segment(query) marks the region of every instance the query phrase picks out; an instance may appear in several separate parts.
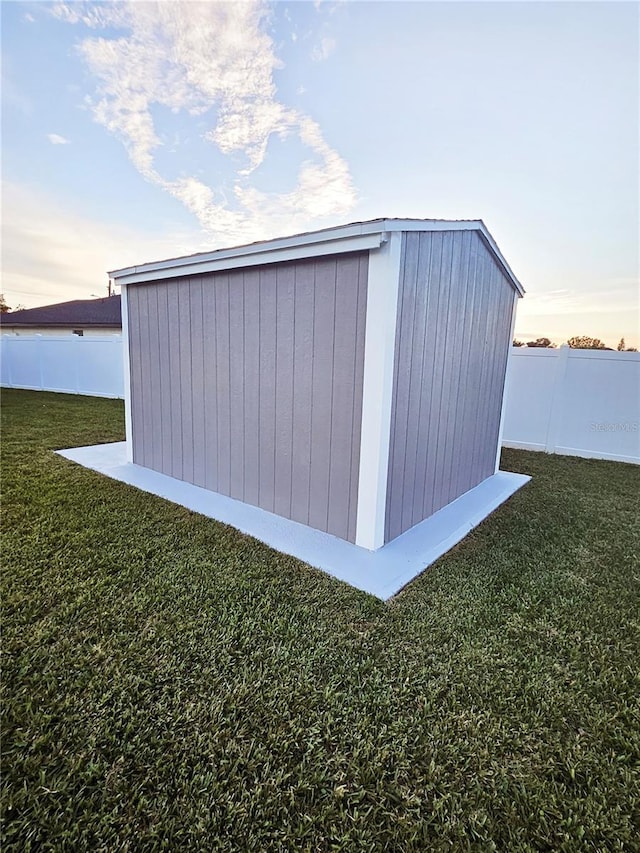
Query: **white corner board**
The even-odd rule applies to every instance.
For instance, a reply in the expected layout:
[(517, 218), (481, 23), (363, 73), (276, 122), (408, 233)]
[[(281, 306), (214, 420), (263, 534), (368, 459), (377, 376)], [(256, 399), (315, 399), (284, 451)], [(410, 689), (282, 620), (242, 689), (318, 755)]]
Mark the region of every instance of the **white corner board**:
[(230, 525), (279, 551), (290, 555), (382, 600), (388, 600), (466, 536), (474, 528), (529, 480), (528, 476), (505, 472), (498, 472), (427, 519), (376, 551), (371, 551), (333, 536), (258, 508), (126, 461), (126, 442), (59, 450), (63, 457), (107, 476), (169, 500), (196, 512)]

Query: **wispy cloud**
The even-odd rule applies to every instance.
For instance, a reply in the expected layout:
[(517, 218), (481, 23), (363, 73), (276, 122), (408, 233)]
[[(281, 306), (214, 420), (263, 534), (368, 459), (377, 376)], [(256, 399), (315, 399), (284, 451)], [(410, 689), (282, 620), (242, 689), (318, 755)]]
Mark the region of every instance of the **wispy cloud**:
[[(96, 120), (124, 142), (132, 163), (142, 176), (184, 203), (208, 233), (219, 240), (250, 239), (271, 236), (284, 228), (298, 228), (318, 218), (342, 215), (355, 204), (355, 192), (346, 162), (325, 141), (320, 127), (312, 118), (278, 101), (273, 74), (281, 66), (266, 28), (268, 9), (263, 3), (254, 0), (235, 3), (177, 3), (57, 4), (52, 11), (61, 19), (95, 29), (118, 27), (119, 37), (84, 37), (78, 49), (98, 82), (96, 94), (89, 101)], [(203, 138), (228, 158), (233, 190), (230, 202), (219, 186), (211, 186), (187, 170), (179, 178), (169, 177), (157, 163), (162, 143), (152, 112), (159, 105), (194, 121), (203, 117), (210, 125)], [(267, 193), (259, 190), (250, 176), (265, 163), (269, 141), (275, 135), (282, 140), (297, 135), (310, 154), (298, 169), (296, 187), (288, 193)]]
[(201, 250), (205, 247), (184, 235), (151, 234), (98, 221), (81, 213), (69, 211), (59, 199), (20, 184), (4, 183), (2, 190), (2, 199), (5, 210), (11, 210), (11, 216), (3, 216), (2, 227), (3, 257), (3, 291), (10, 305), (21, 303), (29, 307), (78, 298), (87, 298), (93, 293), (106, 293), (107, 270), (166, 256), (168, 243), (178, 254)]
[(519, 304), (518, 313), (522, 317), (534, 316), (539, 317), (576, 316), (581, 314), (612, 313), (626, 310), (633, 316), (637, 315), (639, 299), (639, 281), (630, 277), (617, 282), (613, 280), (602, 285), (581, 290), (575, 289), (560, 289), (541, 292), (528, 292), (525, 299)]
[(319, 62), (327, 59), (335, 49), (336, 43), (334, 39), (327, 37), (323, 37), (317, 45), (311, 50), (311, 57), (314, 62)]
[(47, 134), (47, 138), (51, 144), (56, 145), (65, 145), (70, 144), (70, 141), (66, 138), (58, 134), (54, 133)]

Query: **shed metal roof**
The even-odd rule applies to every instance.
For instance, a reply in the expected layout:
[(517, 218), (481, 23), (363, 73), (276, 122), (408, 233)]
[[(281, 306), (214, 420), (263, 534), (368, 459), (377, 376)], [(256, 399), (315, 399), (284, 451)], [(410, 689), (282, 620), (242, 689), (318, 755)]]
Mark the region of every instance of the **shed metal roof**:
[(26, 309), (0, 314), (0, 324), (5, 327), (50, 327), (59, 328), (76, 327), (81, 328), (98, 327), (121, 328), (121, 302), (119, 294), (114, 296), (96, 299), (76, 300), (39, 307), (31, 309)]
[(239, 246), (192, 254), (115, 270), (108, 273), (111, 278), (121, 284), (138, 284), (155, 280), (210, 272), (340, 252), (359, 251), (378, 248), (387, 238), (387, 233), (395, 231), (435, 231), (472, 230), (478, 233), (520, 296), (524, 295), (524, 289), (514, 274), (482, 220), (456, 220), (380, 218), (273, 239), (260, 241)]

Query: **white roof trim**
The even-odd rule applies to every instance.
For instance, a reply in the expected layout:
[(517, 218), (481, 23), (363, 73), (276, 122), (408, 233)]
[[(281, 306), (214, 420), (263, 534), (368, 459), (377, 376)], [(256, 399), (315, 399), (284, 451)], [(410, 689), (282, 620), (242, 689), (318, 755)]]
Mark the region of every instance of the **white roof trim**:
[(198, 275), (207, 273), (327, 255), (368, 250), (379, 248), (385, 238), (383, 232), (360, 236), (348, 236), (344, 238), (312, 243), (299, 243), (269, 248), (264, 244), (193, 256), (149, 264), (108, 273), (118, 283), (133, 284), (181, 276)]
[(377, 249), (386, 241), (388, 232), (405, 231), (447, 231), (476, 230), (520, 296), (524, 295), (524, 289), (512, 271), (482, 220), (446, 220), (378, 219), (236, 247), (144, 264), (112, 271), (107, 274), (119, 284), (134, 284), (181, 276), (198, 275), (206, 273), (231, 269), (334, 254)]

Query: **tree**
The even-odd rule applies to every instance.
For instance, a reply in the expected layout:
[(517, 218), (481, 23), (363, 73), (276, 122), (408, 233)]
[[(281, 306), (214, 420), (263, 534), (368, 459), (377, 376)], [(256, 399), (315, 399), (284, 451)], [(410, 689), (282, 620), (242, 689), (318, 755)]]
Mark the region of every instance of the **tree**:
[(617, 346), (617, 351), (635, 352), (639, 351), (634, 347), (626, 347), (624, 336), (620, 341)]
[(567, 341), (570, 348), (589, 349), (606, 349), (606, 345), (599, 339), (586, 336), (574, 336)]
[(524, 346), (524, 342), (514, 339), (512, 342), (512, 346), (517, 347), (522, 347)]
[(6, 313), (10, 311), (12, 311), (11, 310), (10, 306), (8, 306), (5, 300), (4, 294), (0, 293), (0, 313)]
[(526, 346), (529, 347), (552, 348), (556, 346), (548, 338), (544, 337), (531, 341), (527, 342)]

